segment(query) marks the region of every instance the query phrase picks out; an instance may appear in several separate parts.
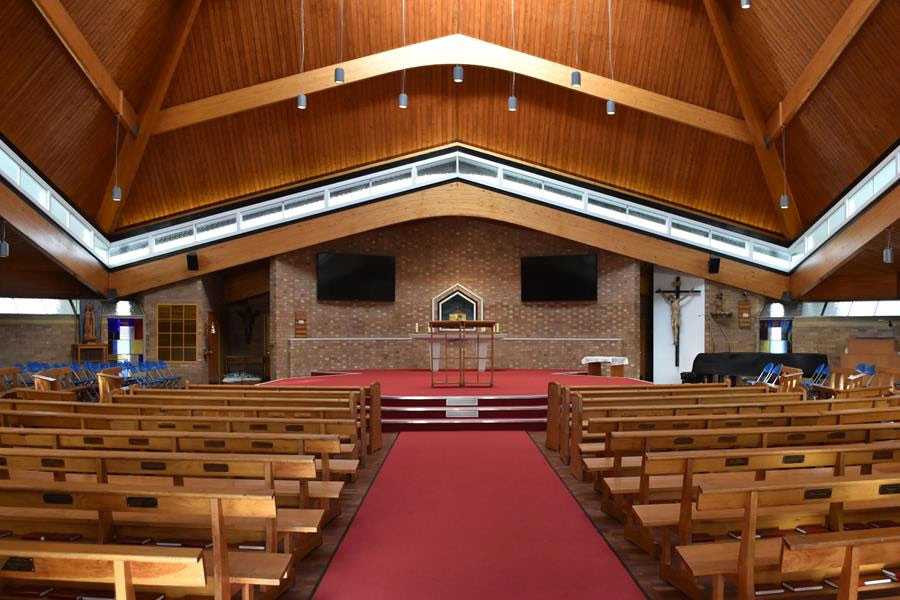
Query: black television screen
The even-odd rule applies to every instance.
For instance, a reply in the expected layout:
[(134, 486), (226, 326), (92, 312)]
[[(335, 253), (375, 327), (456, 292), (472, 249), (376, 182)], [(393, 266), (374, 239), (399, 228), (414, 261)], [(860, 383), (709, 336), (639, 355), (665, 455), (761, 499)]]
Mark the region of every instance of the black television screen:
[(325, 253), (318, 253), (317, 258), (317, 299), (321, 301), (351, 300), (364, 301), (378, 301), (393, 302), (395, 298), (395, 257), (389, 256)]
[(587, 255), (578, 255), (521, 257), (521, 298), (523, 302), (560, 301), (597, 301), (598, 265), (596, 253)]

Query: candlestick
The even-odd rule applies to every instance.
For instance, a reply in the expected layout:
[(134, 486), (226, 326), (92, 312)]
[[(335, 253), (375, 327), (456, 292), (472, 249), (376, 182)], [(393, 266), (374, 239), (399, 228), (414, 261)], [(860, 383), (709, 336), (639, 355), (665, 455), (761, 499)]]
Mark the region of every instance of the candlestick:
[(419, 333), (419, 324), (417, 321), (415, 324), (415, 332), (418, 333)]

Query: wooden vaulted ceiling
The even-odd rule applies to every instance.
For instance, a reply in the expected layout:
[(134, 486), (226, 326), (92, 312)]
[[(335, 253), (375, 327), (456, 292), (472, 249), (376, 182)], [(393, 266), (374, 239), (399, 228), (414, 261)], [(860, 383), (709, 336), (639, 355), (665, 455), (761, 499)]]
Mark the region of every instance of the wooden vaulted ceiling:
[[(152, 136), (117, 219), (114, 233), (317, 177), (458, 141), (608, 185), (777, 236), (783, 228), (753, 146), (625, 107), (607, 118), (601, 100), (534, 79), (517, 78), (518, 113), (505, 111), (511, 76), (493, 69), (467, 68), (463, 85), (452, 84), (449, 67), (433, 66), (408, 72), (409, 110), (395, 107), (401, 78), (397, 73), (353, 83), (311, 95), (307, 112), (286, 101)], [(115, 118), (30, 0), (0, 2), (0, 131), (90, 219), (95, 222), (113, 169)], [(900, 82), (895, 61), (900, 47), (900, 1), (882, 0), (787, 127), (787, 173), (803, 226), (808, 225), (900, 136)], [(613, 16), (614, 75), (617, 80), (738, 118), (744, 118), (702, 0), (615, 0)], [(165, 108), (297, 73), (300, 68), (300, 0), (205, 0), (200, 6), (163, 103)], [(754, 0), (752, 10), (741, 11), (736, 0), (718, 0), (733, 35), (736, 49), (761, 115), (769, 119), (854, 0)], [(60, 0), (133, 107), (143, 107), (173, 39), (181, 0)], [(593, 0), (516, 0), (516, 50), (608, 76), (606, 1)], [(457, 33), (511, 47), (510, 0), (407, 0), (407, 44)], [(400, 0), (344, 0), (344, 61), (401, 46)], [(337, 63), (340, 0), (306, 0), (306, 70)]]

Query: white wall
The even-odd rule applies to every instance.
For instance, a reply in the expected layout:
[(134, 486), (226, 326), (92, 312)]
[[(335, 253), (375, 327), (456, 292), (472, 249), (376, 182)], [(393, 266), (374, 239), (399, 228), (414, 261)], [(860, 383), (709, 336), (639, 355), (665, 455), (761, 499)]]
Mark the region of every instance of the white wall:
[[(703, 279), (655, 267), (653, 278), (653, 383), (680, 383), (680, 372), (690, 370), (696, 355), (704, 351), (705, 339), (705, 287)], [(680, 342), (680, 365), (675, 365), (674, 358), (675, 350), (673, 339), (670, 315), (670, 306), (660, 294), (654, 293), (659, 289), (673, 289), (674, 281), (677, 276), (681, 276), (681, 290), (699, 290), (700, 294), (694, 294), (688, 299), (682, 301)]]

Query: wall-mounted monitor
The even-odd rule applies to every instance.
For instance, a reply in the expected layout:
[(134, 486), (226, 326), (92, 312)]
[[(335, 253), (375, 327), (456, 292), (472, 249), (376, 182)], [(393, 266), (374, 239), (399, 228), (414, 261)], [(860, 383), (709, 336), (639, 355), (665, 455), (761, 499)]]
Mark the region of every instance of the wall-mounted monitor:
[(388, 256), (352, 254), (318, 253), (317, 258), (317, 300), (322, 301), (366, 301), (393, 302), (395, 298), (395, 257)]
[(597, 301), (598, 261), (596, 254), (580, 255), (521, 257), (521, 298), (523, 302), (580, 301)]

